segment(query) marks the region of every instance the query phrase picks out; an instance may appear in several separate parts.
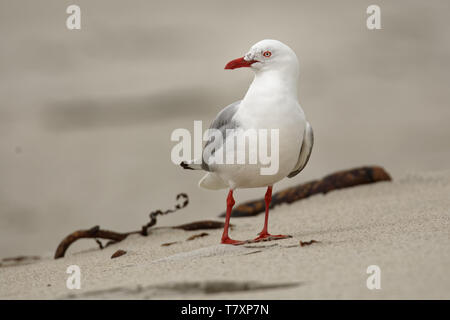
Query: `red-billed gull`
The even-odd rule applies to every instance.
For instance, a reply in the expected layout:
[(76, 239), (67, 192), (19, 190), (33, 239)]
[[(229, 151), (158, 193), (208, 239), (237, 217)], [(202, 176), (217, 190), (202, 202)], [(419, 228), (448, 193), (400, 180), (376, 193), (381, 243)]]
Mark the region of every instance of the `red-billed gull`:
[[(292, 178), (300, 172), (308, 162), (313, 146), (313, 132), (298, 101), (297, 91), (299, 72), (298, 58), (291, 48), (277, 40), (262, 40), (251, 47), (246, 56), (230, 61), (224, 69), (232, 69), (250, 67), (255, 73), (254, 79), (243, 99), (227, 106), (217, 116), (209, 129), (213, 131), (203, 150), (202, 160), (182, 161), (181, 166), (186, 169), (203, 170), (208, 172), (199, 182), (200, 187), (208, 189), (229, 189), (225, 223), (221, 242), (227, 244), (241, 244), (245, 241), (232, 240), (228, 234), (230, 216), (234, 203), (233, 190), (241, 188), (268, 187), (265, 196), (265, 217), (264, 226), (258, 237), (251, 241), (257, 241), (286, 238), (290, 236), (268, 234), (268, 218), (273, 184), (287, 177)], [(261, 154), (260, 144), (256, 143), (250, 144), (250, 132), (257, 133), (264, 132), (272, 139), (265, 154), (277, 155), (273, 159), (275, 170), (268, 170), (268, 162), (258, 158), (254, 163), (230, 162), (229, 159), (235, 160), (235, 153), (239, 153), (239, 148), (234, 144), (235, 139), (243, 141), (249, 140), (248, 150), (245, 144), (242, 149), (246, 160)], [(212, 133), (219, 132), (223, 138)], [(223, 163), (216, 159), (227, 159)]]

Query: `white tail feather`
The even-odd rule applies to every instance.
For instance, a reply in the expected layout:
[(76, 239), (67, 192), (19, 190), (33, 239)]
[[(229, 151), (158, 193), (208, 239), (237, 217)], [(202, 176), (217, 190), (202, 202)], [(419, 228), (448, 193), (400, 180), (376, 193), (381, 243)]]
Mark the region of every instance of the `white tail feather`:
[(216, 190), (223, 189), (227, 188), (228, 187), (221, 178), (214, 173), (207, 173), (199, 182), (199, 187), (206, 189)]

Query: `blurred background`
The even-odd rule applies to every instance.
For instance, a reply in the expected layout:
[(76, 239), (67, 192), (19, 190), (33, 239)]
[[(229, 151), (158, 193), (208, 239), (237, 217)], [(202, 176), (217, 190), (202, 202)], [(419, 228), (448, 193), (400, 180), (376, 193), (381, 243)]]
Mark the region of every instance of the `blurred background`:
[[(171, 132), (177, 128), (193, 129), (193, 120), (204, 120), (205, 127), (224, 106), (243, 97), (253, 76), (250, 70), (224, 71), (223, 67), (230, 60), (243, 55), (255, 42), (267, 38), (279, 39), (292, 47), (299, 57), (301, 66), (300, 102), (315, 131), (315, 147), (309, 163), (303, 173), (276, 186), (275, 190), (321, 177), (336, 170), (369, 164), (383, 165), (396, 179), (408, 172), (450, 169), (450, 41), (450, 1), (380, 1), (214, 1), (210, 0), (172, 1), (165, 0), (119, 1), (104, 0), (48, 1), (0, 0), (0, 257), (23, 254), (52, 255), (59, 241), (71, 231), (96, 225), (119, 231), (135, 230), (148, 221), (150, 210), (172, 208), (177, 192), (189, 193), (190, 205), (182, 211), (160, 218), (157, 225), (173, 225), (200, 219), (216, 218), (224, 209), (226, 191), (206, 191), (196, 187), (202, 172), (184, 171), (170, 161), (170, 152), (175, 143), (170, 141)], [(366, 9), (371, 3), (381, 6), (382, 30), (369, 31), (366, 27)], [(71, 3), (81, 6), (81, 30), (68, 30), (66, 9)], [(236, 202), (263, 197), (265, 189), (253, 189), (236, 192)], [(96, 246), (92, 239), (87, 245)]]

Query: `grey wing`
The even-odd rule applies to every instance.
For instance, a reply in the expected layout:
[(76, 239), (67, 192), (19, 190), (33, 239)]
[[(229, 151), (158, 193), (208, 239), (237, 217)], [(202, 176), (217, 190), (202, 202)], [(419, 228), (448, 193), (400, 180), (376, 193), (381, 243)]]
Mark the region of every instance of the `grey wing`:
[(212, 123), (209, 129), (214, 129), (219, 131), (222, 135), (222, 139), (217, 139), (212, 135), (210, 134), (209, 138), (204, 147), (202, 157), (202, 169), (210, 172), (210, 169), (207, 162), (210, 156), (214, 155), (215, 151), (219, 149), (225, 142), (227, 129), (235, 129), (239, 127), (239, 125), (237, 121), (233, 119), (235, 115), (239, 108), (242, 99), (229, 105), (220, 111)]
[(295, 166), (293, 171), (288, 175), (289, 179), (295, 176), (300, 172), (301, 172), (308, 162), (309, 159), (311, 154), (314, 142), (314, 137), (312, 128), (308, 121), (307, 123), (306, 121), (305, 131), (301, 148), (298, 160), (296, 166)]

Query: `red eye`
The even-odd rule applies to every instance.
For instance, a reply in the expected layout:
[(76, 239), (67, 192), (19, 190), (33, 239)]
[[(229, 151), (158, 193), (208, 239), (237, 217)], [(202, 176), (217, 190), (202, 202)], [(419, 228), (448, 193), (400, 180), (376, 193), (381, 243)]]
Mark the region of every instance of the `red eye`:
[(266, 51), (262, 54), (265, 55), (263, 56), (267, 58), (271, 56), (272, 53), (270, 51)]

